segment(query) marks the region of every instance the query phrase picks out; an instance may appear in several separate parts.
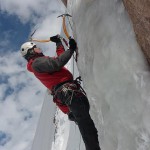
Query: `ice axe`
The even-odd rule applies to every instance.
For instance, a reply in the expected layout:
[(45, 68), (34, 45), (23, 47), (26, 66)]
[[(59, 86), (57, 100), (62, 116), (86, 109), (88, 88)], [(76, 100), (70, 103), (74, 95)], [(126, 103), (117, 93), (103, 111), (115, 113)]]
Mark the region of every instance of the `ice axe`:
[(69, 14), (61, 14), (63, 15), (59, 15), (57, 18), (65, 16), (73, 17)]
[[(65, 34), (68, 39), (72, 38), (71, 37), (68, 33), (67, 28), (66, 30), (65, 18), (66, 16), (71, 17), (73, 17), (71, 15), (67, 14), (63, 14), (57, 17), (62, 17), (63, 19), (63, 29)], [(32, 38), (32, 37), (35, 33), (37, 30), (38, 29), (34, 30), (32, 34), (30, 36), (29, 41), (42, 42), (42, 43), (49, 42), (50, 42), (50, 39), (41, 40), (35, 39)], [(64, 42), (66, 43), (66, 41)], [(66, 44), (66, 45), (67, 45), (68, 44)]]
[[(32, 34), (30, 36), (29, 41), (39, 42), (43, 43), (52, 41), (50, 39), (46, 39), (42, 40), (38, 39), (33, 39), (32, 37), (35, 33), (37, 29), (35, 30), (34, 30)], [(68, 45), (67, 41), (63, 38), (63, 37), (59, 36), (59, 38), (63, 40), (66, 45), (67, 47)]]
[[(63, 14), (59, 16), (56, 18), (62, 17), (63, 19), (63, 30), (65, 34), (68, 39), (71, 39), (71, 37), (68, 32), (66, 26), (65, 20), (66, 16), (69, 17), (73, 17), (71, 15), (67, 14)], [(76, 54), (75, 59), (77, 63), (78, 53), (78, 47), (76, 50)]]
[(37, 29), (35, 29), (31, 34), (29, 38), (29, 41), (32, 41), (32, 37), (35, 33)]
[(37, 30), (36, 28), (30, 36), (29, 41), (40, 42), (44, 43), (45, 42), (50, 42), (50, 39), (43, 40), (33, 39), (32, 37), (35, 33)]
[(68, 32), (66, 27), (65, 18), (66, 16), (71, 17), (73, 17), (71, 15), (67, 14), (63, 14), (59, 16), (56, 18), (62, 17), (63, 19), (63, 29), (65, 34), (68, 39), (72, 38), (71, 37)]

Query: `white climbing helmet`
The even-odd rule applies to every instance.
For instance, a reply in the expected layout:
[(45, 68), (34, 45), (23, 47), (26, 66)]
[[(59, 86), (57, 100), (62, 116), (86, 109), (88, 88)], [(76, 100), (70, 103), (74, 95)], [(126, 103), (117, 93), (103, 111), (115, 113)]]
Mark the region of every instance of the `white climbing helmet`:
[(36, 46), (36, 44), (32, 42), (27, 42), (23, 44), (22, 45), (20, 50), (23, 57), (27, 54), (28, 50), (34, 48), (32, 47)]

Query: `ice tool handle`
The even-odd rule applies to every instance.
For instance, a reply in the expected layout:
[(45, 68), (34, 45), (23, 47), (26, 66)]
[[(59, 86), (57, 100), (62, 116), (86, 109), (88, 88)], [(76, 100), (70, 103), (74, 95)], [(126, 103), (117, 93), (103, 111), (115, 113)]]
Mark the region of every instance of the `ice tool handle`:
[[(68, 39), (71, 39), (71, 37), (68, 32), (66, 26), (66, 19), (65, 21), (66, 16), (69, 17), (73, 17), (71, 15), (67, 14), (63, 14), (59, 16), (58, 17), (58, 18), (61, 17), (63, 18), (63, 30), (65, 34)], [(78, 54), (78, 50), (76, 48), (76, 54), (75, 58), (74, 58), (77, 63)]]
[(58, 18), (61, 17), (63, 18), (63, 29), (65, 34), (68, 39), (72, 38), (71, 37), (68, 32), (66, 26), (65, 20), (66, 16), (71, 17), (73, 17), (71, 15), (67, 14), (63, 14), (59, 16), (58, 17)]
[(41, 40), (35, 39), (34, 39), (31, 37), (35, 34), (36, 30), (34, 30), (32, 34), (30, 36), (29, 41), (39, 42), (43, 43), (48, 42), (50, 42), (50, 39)]

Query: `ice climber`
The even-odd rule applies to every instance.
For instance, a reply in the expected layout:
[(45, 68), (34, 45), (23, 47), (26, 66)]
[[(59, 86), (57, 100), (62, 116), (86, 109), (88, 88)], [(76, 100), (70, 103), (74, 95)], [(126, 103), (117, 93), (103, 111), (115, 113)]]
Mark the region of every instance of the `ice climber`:
[(51, 92), (53, 96), (53, 100), (56, 104), (61, 110), (63, 112), (68, 115), (68, 118), (73, 121), (75, 121), (78, 126), (85, 144), (86, 150), (100, 150), (98, 138), (97, 129), (96, 129), (93, 121), (89, 113), (89, 103), (84, 91), (78, 83), (77, 80), (73, 80), (73, 76), (69, 70), (64, 67), (64, 66), (69, 60), (73, 54), (77, 47), (74, 39), (70, 39), (69, 42), (69, 49), (65, 51), (65, 50), (60, 39), (60, 35), (55, 35), (57, 36), (50, 37), (50, 40), (55, 43), (56, 43), (56, 49), (57, 57), (52, 57), (46, 56), (42, 53), (41, 49), (37, 47), (35, 43), (31, 42), (27, 42), (22, 45), (20, 50), (22, 55), (27, 61), (27, 70), (33, 73), (34, 73), (35, 77), (39, 79)]

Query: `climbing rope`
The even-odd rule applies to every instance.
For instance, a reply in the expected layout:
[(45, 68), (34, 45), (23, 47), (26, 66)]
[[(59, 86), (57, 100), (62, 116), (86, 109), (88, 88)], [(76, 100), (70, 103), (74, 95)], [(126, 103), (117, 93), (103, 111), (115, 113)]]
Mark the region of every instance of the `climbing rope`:
[[(71, 37), (68, 32), (66, 26), (66, 18), (67, 16), (70, 27), (72, 31), (73, 34), (73, 31), (69, 18), (73, 16), (70, 15), (68, 14), (63, 14), (57, 17), (62, 17), (63, 21), (63, 25), (61, 26), (63, 26), (63, 30), (67, 38), (70, 39)], [(75, 67), (75, 60), (77, 63), (78, 53), (78, 47), (75, 52), (75, 54), (73, 54), (73, 75), (74, 77), (74, 73), (75, 69), (74, 71)]]

